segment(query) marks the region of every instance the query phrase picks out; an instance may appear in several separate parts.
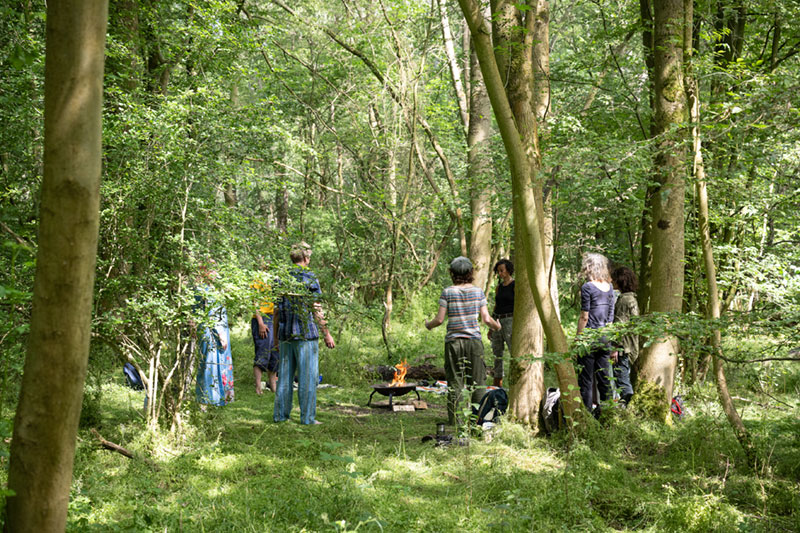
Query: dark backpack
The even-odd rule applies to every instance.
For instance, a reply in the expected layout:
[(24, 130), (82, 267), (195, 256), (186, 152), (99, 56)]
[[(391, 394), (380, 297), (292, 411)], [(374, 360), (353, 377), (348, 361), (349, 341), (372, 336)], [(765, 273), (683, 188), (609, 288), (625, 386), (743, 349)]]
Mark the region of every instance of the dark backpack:
[(481, 426), (484, 422), (489, 422), (498, 423), (500, 416), (506, 412), (508, 405), (508, 399), (507, 392), (502, 388), (498, 388), (487, 392), (481, 400), (477, 408), (473, 407), (473, 413), (477, 418), (476, 423)]
[(136, 369), (130, 362), (124, 364), (123, 371), (126, 379), (127, 385), (131, 388), (135, 390), (144, 390), (144, 385), (139, 373)]
[(681, 395), (677, 395), (671, 399), (671, 406), (670, 410), (674, 418), (678, 420), (682, 420), (685, 415), (684, 403)]
[(539, 414), (540, 420), (540, 427), (543, 432), (548, 435), (563, 428), (565, 424), (563, 409), (560, 403), (560, 389), (551, 387), (547, 391), (542, 401)]

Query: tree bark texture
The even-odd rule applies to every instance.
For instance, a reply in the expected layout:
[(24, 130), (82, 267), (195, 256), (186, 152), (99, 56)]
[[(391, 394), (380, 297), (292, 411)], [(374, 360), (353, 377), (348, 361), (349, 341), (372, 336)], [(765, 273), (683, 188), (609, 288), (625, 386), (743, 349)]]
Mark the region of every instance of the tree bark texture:
[(52, 532), (65, 530), (76, 438), (87, 366), (98, 231), (101, 166), (101, 126), (104, 48), (108, 10), (107, 1), (62, 0), (50, 2), (47, 9), (45, 87), (45, 144), (39, 240), (30, 332), (19, 403), (16, 413), (11, 451), (8, 486), (17, 493), (8, 499), (6, 530), (17, 532)]
[[(538, 423), (538, 415), (544, 388), (544, 363), (531, 361), (531, 357), (542, 357), (544, 350), (544, 333), (530, 286), (527, 263), (531, 261), (518, 252), (526, 248), (525, 243), (521, 242), (524, 232), (521, 228), (516, 228), (514, 237), (517, 254), (514, 258), (515, 270), (515, 294), (511, 354), (506, 366), (506, 386), (509, 390), (509, 412), (513, 418), (534, 428)], [(520, 213), (514, 212), (514, 220), (519, 221), (523, 219)]]
[(470, 256), (473, 262), (475, 273), (474, 284), (486, 290), (491, 268), (491, 248), (493, 224), (491, 208), (491, 193), (494, 183), (492, 165), (490, 140), (491, 132), (491, 107), (474, 50), (472, 56), (469, 126), (467, 139), (468, 153), (468, 177), (470, 185), (470, 195), (472, 222), (470, 244)]
[[(529, 175), (522, 180), (527, 194), (533, 194), (536, 210), (530, 214), (537, 217), (542, 234), (537, 237), (544, 251), (544, 219), (542, 187), (539, 173), (541, 157), (539, 151), (538, 127), (534, 72), (536, 60), (533, 56), (536, 18), (535, 13), (520, 10), (515, 3), (504, 0), (492, 1), (493, 39), (495, 53), (505, 84), (506, 92), (527, 157)], [(529, 255), (520, 253), (532, 244), (523, 242), (526, 233), (521, 226), (525, 219), (518, 202), (513, 202), (514, 233), (518, 282), (515, 289), (514, 330), (512, 337), (512, 358), (509, 362), (510, 390), (510, 409), (516, 419), (534, 426), (538, 423), (539, 405), (544, 392), (543, 362), (530, 361), (531, 357), (542, 357), (544, 345), (544, 333), (530, 286), (531, 261)]]
[(461, 77), (462, 73), (455, 54), (455, 50), (454, 41), (447, 13), (447, 9), (446, 0), (437, 0), (440, 15), (445, 53), (448, 60), (454, 91), (456, 96), (459, 109), (459, 114), (465, 134), (468, 135), (470, 121), (468, 113), (467, 102), (467, 94), (464, 88)]
[[(684, 280), (684, 215), (686, 160), (686, 128), (687, 110), (683, 74), (685, 8), (682, 0), (655, 0), (654, 5), (654, 62), (655, 134), (657, 145), (654, 167), (657, 184), (653, 197), (651, 226), (652, 246), (652, 261), (649, 311), (656, 312), (681, 311)], [(669, 400), (672, 396), (678, 349), (677, 338), (668, 338), (660, 342), (654, 343), (643, 351), (639, 379), (654, 384), (664, 392), (664, 419), (669, 415)]]
[[(531, 184), (532, 167), (512, 110), (498, 66), (489, 29), (477, 3), (471, 0), (458, 0), (469, 26), (489, 96), (509, 161), (512, 178), (513, 202), (519, 203), (519, 211), (523, 218), (518, 226), (522, 233), (522, 247), (516, 251), (517, 258), (524, 257), (529, 260), (523, 262), (529, 276), (529, 283), (544, 329), (550, 351), (566, 354), (568, 350), (567, 340), (550, 296), (542, 240), (543, 232), (536, 203)], [(574, 392), (578, 388), (574, 369), (570, 363), (563, 363), (556, 366), (567, 416), (580, 416), (580, 399)]]

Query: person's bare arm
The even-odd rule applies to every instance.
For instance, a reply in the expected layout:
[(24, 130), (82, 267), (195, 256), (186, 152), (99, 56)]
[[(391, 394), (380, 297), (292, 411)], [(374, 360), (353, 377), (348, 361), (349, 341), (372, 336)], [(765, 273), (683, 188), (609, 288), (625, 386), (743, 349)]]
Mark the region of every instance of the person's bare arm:
[(496, 320), (489, 314), (487, 305), (480, 308), (480, 316), (482, 320), (491, 330), (495, 331), (499, 331), (502, 327), (500, 323)]
[(440, 306), (437, 315), (433, 319), (429, 321), (425, 320), (425, 325), (426, 329), (430, 330), (437, 327), (443, 323), (446, 316), (447, 308)]
[(580, 335), (583, 330), (586, 326), (588, 322), (589, 316), (589, 311), (581, 311), (578, 322), (577, 327), (577, 331), (576, 335)]
[(259, 311), (256, 310), (254, 314), (256, 318), (258, 327), (258, 333), (260, 338), (266, 338), (267, 334), (267, 328), (262, 316)]
[(323, 333), (324, 342), (327, 347), (331, 349), (335, 347), (335, 342), (327, 326), (327, 321), (324, 317), (323, 309), (320, 302), (315, 302), (313, 308), (313, 313), (314, 319), (321, 332)]

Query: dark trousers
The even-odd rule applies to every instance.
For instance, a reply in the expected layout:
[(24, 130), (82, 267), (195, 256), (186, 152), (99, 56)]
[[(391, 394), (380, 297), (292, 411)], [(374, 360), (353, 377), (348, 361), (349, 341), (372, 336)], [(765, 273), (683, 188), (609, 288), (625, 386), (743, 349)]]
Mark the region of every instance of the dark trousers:
[(591, 413), (592, 409), (593, 391), (596, 382), (601, 401), (607, 401), (611, 394), (611, 390), (609, 370), (609, 353), (608, 349), (604, 347), (595, 349), (582, 357), (578, 358), (577, 362), (581, 367), (578, 377), (578, 382), (582, 399), (584, 404)]
[(480, 339), (464, 338), (456, 338), (445, 341), (445, 372), (448, 385), (448, 399), (447, 403), (448, 421), (450, 425), (457, 424), (459, 420), (463, 418), (461, 411), (464, 406), (462, 404), (464, 388), (484, 388), (486, 372), (483, 357), (484, 353), (483, 344)]

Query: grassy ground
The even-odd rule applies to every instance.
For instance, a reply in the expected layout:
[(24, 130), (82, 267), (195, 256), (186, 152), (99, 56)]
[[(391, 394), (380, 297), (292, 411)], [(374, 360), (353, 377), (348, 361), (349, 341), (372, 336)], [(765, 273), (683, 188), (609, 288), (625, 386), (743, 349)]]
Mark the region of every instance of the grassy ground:
[[(370, 345), (374, 339), (340, 338), (340, 351), (350, 342), (351, 366), (345, 372), (333, 356), (323, 353), (321, 367), (326, 380), (343, 386), (318, 390), (318, 427), (301, 426), (296, 406), (290, 423), (272, 423), (272, 393), (255, 396), (250, 368), (252, 350), (243, 331), (235, 337), (236, 402), (201, 413), (192, 402), (189, 408), (187, 430), (180, 438), (146, 432), (139, 414), (143, 395), (123, 387), (121, 373), (102, 386), (99, 428), (104, 437), (136, 452), (136, 460), (99, 448), (89, 431), (81, 430), (67, 531), (234, 531), (617, 531), (800, 531), (800, 406), (796, 379), (772, 398), (745, 390), (744, 415), (768, 461), (755, 472), (749, 470), (709, 386), (685, 391), (690, 416), (672, 428), (642, 422), (626, 412), (618, 412), (584, 440), (572, 441), (565, 436), (538, 438), (521, 426), (505, 422), (492, 436), (472, 436), (468, 446), (438, 448), (422, 440), (445, 415), (443, 397), (424, 394), (429, 410), (401, 414), (365, 407), (372, 381), (353, 370), (366, 358), (356, 347)], [(408, 351), (425, 350), (412, 339)]]

